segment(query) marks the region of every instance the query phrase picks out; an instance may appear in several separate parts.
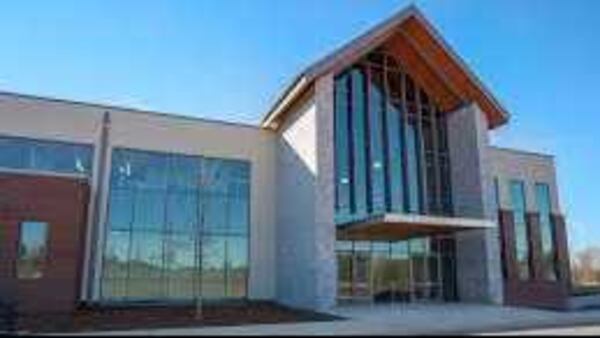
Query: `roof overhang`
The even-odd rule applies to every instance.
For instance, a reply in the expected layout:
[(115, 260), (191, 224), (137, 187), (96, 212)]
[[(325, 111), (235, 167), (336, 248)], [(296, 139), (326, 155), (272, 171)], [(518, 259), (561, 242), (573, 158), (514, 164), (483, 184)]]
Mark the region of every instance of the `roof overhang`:
[(408, 65), (409, 70), (413, 68), (422, 68), (427, 74), (421, 78), (425, 85), (434, 79), (452, 95), (454, 100), (447, 99), (445, 102), (457, 109), (462, 105), (475, 101), (486, 115), (491, 129), (506, 123), (509, 118), (509, 114), (492, 94), (444, 40), (431, 24), (413, 4), (320, 60), (309, 67), (298, 76), (294, 80), (277, 100), (261, 123), (262, 127), (276, 130), (285, 118), (291, 104), (318, 78), (329, 73), (336, 74), (354, 63), (367, 53), (381, 45), (392, 37), (396, 37), (401, 47), (398, 51), (404, 52), (404, 56), (411, 57), (413, 63)]
[(358, 221), (337, 225), (337, 238), (345, 240), (399, 240), (412, 237), (423, 236), (434, 234), (442, 234), (453, 233), (459, 231), (494, 228), (497, 225), (491, 220), (483, 219), (430, 216), (407, 214), (386, 214), (378, 216), (372, 217), (362, 221)]

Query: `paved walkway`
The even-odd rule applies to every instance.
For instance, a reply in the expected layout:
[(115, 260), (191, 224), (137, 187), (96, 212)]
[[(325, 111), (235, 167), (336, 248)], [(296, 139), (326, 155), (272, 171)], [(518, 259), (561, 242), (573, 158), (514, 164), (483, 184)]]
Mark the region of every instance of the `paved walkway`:
[(600, 326), (577, 326), (575, 327), (563, 328), (543, 329), (529, 330), (515, 331), (501, 332), (502, 335), (513, 336), (600, 336)]
[(339, 307), (330, 312), (348, 319), (339, 321), (284, 324), (254, 325), (227, 327), (220, 327), (142, 330), (113, 332), (97, 332), (96, 335), (213, 335), (375, 335), (430, 334), (503, 332), (537, 328), (581, 326), (600, 323), (600, 310), (592, 310), (573, 312), (559, 312), (495, 306), (460, 304), (426, 305), (411, 304), (403, 305), (363, 305)]

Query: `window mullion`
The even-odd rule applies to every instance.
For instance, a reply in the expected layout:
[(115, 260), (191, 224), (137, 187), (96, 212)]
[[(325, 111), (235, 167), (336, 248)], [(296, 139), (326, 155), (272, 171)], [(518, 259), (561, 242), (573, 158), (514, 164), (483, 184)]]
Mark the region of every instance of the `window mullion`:
[(410, 191), (411, 187), (409, 182), (408, 171), (408, 152), (407, 147), (408, 143), (406, 130), (408, 122), (407, 86), (407, 74), (403, 70), (401, 73), (401, 105), (402, 109), (400, 119), (400, 135), (401, 141), (402, 171), (401, 176), (403, 184), (403, 208), (404, 212), (408, 212), (410, 209)]
[(437, 114), (438, 112), (433, 102), (430, 102), (429, 111), (430, 111), (431, 127), (431, 132), (433, 140), (432, 144), (433, 148), (433, 152), (432, 157), (434, 174), (435, 190), (435, 208), (437, 213), (442, 214), (442, 192), (441, 183), (442, 185), (440, 162), (439, 160), (440, 152), (438, 129), (438, 123)]
[(418, 130), (417, 133), (418, 145), (417, 145), (419, 153), (417, 157), (418, 161), (418, 166), (419, 185), (421, 206), (420, 207), (420, 212), (427, 215), (429, 212), (427, 188), (426, 158), (424, 142), (423, 121), (424, 118), (422, 113), (421, 96), (421, 87), (415, 83), (415, 97), (417, 126)]

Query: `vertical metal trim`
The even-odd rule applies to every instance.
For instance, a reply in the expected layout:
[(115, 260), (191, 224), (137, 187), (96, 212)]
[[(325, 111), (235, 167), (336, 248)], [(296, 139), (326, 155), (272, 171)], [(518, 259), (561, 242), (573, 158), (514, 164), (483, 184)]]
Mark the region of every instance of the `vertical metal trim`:
[[(439, 132), (438, 128), (437, 109), (433, 101), (431, 101), (429, 107), (431, 123), (432, 143), (433, 148), (432, 151), (433, 152), (432, 157), (432, 163), (434, 172), (435, 194), (435, 212), (438, 214), (443, 214), (442, 209), (442, 193), (441, 184), (442, 184), (440, 163), (439, 158), (440, 154), (440, 150), (438, 134)], [(430, 96), (430, 100), (434, 100), (431, 98)]]
[(366, 194), (366, 207), (367, 215), (371, 215), (374, 209), (373, 207), (372, 188), (372, 167), (371, 146), (372, 148), (371, 139), (371, 132), (372, 134), (370, 116), (371, 112), (370, 105), (370, 97), (371, 69), (365, 62), (362, 67), (364, 72), (363, 81), (363, 90), (364, 100), (362, 101), (363, 107), (365, 139), (365, 154)]
[(401, 75), (401, 102), (402, 109), (400, 119), (400, 135), (401, 143), (402, 169), (401, 178), (403, 186), (403, 204), (402, 208), (403, 212), (408, 212), (410, 209), (410, 186), (408, 174), (408, 160), (407, 139), (406, 130), (408, 122), (408, 118), (407, 91), (406, 78), (408, 75), (403, 68)]
[(104, 241), (104, 236), (102, 233), (104, 228), (104, 224), (100, 224), (103, 218), (102, 216), (105, 210), (104, 198), (105, 192), (107, 156), (111, 124), (110, 112), (105, 111), (102, 118), (102, 125), (100, 135), (98, 154), (98, 160), (96, 182), (96, 192), (94, 199), (92, 221), (90, 228), (91, 233), (89, 247), (90, 253), (88, 263), (87, 276), (85, 279), (86, 298), (93, 300), (97, 300), (99, 295), (99, 289), (100, 273), (98, 270), (102, 263), (99, 263), (102, 253), (98, 249), (103, 247)]
[(336, 84), (336, 80), (334, 77), (333, 86), (333, 150), (333, 165), (334, 201), (334, 217), (335, 221), (340, 212), (340, 202), (339, 193), (340, 187), (339, 170), (340, 162), (338, 158), (339, 151), (338, 143), (339, 131), (337, 125), (339, 118), (339, 109), (336, 103), (338, 98), (337, 88)]
[[(198, 198), (197, 203), (197, 216), (195, 243), (195, 255), (194, 260), (196, 273), (192, 281), (195, 281), (193, 290), (196, 306), (201, 306), (203, 298), (202, 295), (203, 289), (202, 274), (203, 262), (202, 257), (203, 257), (202, 253), (204, 242), (204, 220), (206, 205), (204, 195), (204, 182), (205, 160), (204, 156), (199, 158), (198, 175), (199, 179), (198, 181), (197, 194)], [(248, 236), (248, 242), (252, 239)], [(248, 278), (249, 273), (247, 273), (246, 278)]]
[(424, 142), (423, 123), (423, 119), (421, 97), (421, 87), (415, 83), (415, 100), (417, 115), (416, 114), (418, 135), (418, 152), (419, 150), (418, 160), (419, 184), (421, 208), (420, 209), (421, 214), (429, 214), (429, 210), (427, 188), (426, 158)]
[(246, 252), (246, 266), (244, 284), (245, 282), (244, 289), (245, 293), (243, 299), (250, 299), (250, 267), (252, 247), (252, 218), (253, 210), (251, 200), (252, 193), (253, 187), (252, 180), (254, 173), (254, 165), (252, 162), (248, 162), (249, 177), (248, 180), (248, 190), (246, 200), (248, 211), (247, 219), (246, 240), (247, 245)]
[(354, 124), (354, 108), (352, 96), (353, 92), (352, 81), (352, 70), (346, 76), (345, 80), (346, 94), (346, 102), (347, 108), (345, 113), (347, 114), (347, 126), (348, 150), (348, 155), (349, 197), (349, 211), (350, 215), (356, 215), (357, 210), (356, 203), (356, 191), (355, 187), (356, 183), (355, 158), (355, 147), (354, 132), (353, 128)]
[[(135, 209), (137, 206), (137, 204), (139, 189), (137, 185), (135, 185), (131, 188), (133, 199), (131, 206), (131, 215), (128, 232), (129, 242), (128, 241), (127, 256), (128, 261), (127, 264), (127, 275), (125, 279), (125, 298), (127, 299), (131, 293), (130, 291), (131, 271), (131, 260), (132, 256), (133, 248), (134, 231), (133, 226), (136, 222), (136, 214)], [(107, 210), (110, 210), (110, 202), (107, 202)], [(105, 220), (104, 224), (106, 225), (108, 222), (105, 216)], [(109, 196), (111, 192), (110, 187), (107, 196)], [(105, 242), (104, 251), (106, 250), (106, 240)], [(102, 259), (102, 266), (104, 263), (104, 259)], [(103, 232), (106, 234), (106, 230)], [(112, 182), (108, 183), (111, 184)]]
[(388, 80), (388, 73), (389, 69), (388, 64), (389, 57), (384, 57), (384, 61), (382, 74), (383, 78), (383, 86), (382, 119), (383, 143), (383, 155), (384, 183), (385, 209), (386, 211), (391, 212), (393, 208), (392, 203), (392, 191), (391, 193), (392, 181), (391, 170), (392, 165), (391, 161), (389, 140), (390, 136), (388, 124), (388, 108), (391, 103), (391, 98)]
[[(456, 215), (456, 211), (454, 207), (454, 196), (451, 167), (452, 169), (452, 160), (450, 152), (449, 138), (448, 123), (448, 117), (447, 113), (441, 116), (443, 116), (442, 124), (443, 122), (444, 134), (445, 140), (444, 141), (446, 145), (445, 154), (446, 159), (447, 171), (444, 175), (444, 179), (447, 184), (446, 190), (449, 198), (448, 203), (447, 210), (444, 210), (444, 215), (447, 216), (452, 217)], [(445, 200), (442, 203), (442, 208), (444, 208)]]

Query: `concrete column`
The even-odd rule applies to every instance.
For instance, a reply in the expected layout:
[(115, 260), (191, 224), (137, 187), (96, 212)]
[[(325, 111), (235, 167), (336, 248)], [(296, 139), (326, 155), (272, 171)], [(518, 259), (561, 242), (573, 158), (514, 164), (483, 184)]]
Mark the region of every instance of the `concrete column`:
[(315, 243), (317, 287), (316, 291), (317, 305), (319, 309), (329, 308), (335, 305), (337, 290), (337, 262), (335, 252), (336, 231), (334, 218), (335, 214), (335, 206), (334, 137), (334, 97), (333, 93), (334, 83), (333, 75), (329, 74), (317, 80), (315, 86), (315, 98), (317, 117), (317, 150), (317, 186), (315, 204), (316, 215), (315, 225), (316, 239)]
[[(455, 216), (462, 217), (497, 220), (497, 212), (494, 202), (493, 178), (491, 174), (491, 160), (489, 153), (488, 124), (485, 116), (476, 104), (472, 103), (451, 113), (448, 118), (448, 138), (450, 154), (453, 205)], [(457, 279), (459, 300), (467, 302), (502, 303), (502, 281), (500, 251), (498, 227), (491, 229), (459, 232), (456, 237), (457, 243)]]
[(304, 95), (290, 110), (288, 120), (281, 126), (277, 157), (277, 300), (285, 304), (296, 307), (322, 310), (335, 305), (337, 278), (334, 246), (335, 242), (334, 206), (333, 133), (333, 78), (329, 75), (316, 80), (313, 90)]

